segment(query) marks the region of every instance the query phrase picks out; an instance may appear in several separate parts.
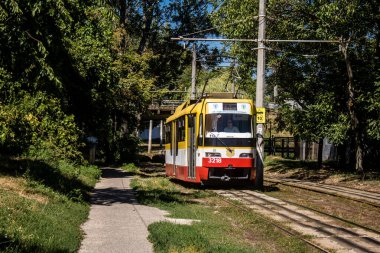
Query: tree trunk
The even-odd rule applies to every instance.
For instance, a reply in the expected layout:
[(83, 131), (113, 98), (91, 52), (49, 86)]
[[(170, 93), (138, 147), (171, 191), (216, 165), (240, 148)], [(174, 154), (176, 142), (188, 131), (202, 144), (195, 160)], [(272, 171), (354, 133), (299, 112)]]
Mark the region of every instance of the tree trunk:
[(151, 27), (153, 20), (153, 15), (154, 7), (157, 1), (158, 0), (144, 0), (142, 1), (143, 9), (143, 24), (144, 26), (142, 32), (142, 36), (139, 44), (138, 53), (142, 54), (145, 48), (149, 35), (151, 31)]
[(318, 154), (317, 165), (318, 169), (321, 169), (322, 167), (322, 162), (323, 158), (322, 160), (323, 156), (322, 158), (323, 150), (323, 138), (320, 138), (318, 144)]
[(122, 29), (124, 29), (122, 38), (120, 44), (121, 50), (124, 50), (126, 46), (126, 31), (125, 33), (126, 25), (126, 8), (127, 8), (126, 4), (126, 0), (119, 0), (119, 6), (120, 18), (119, 22)]
[(358, 172), (363, 172), (363, 150), (362, 145), (361, 130), (359, 127), (359, 121), (356, 110), (355, 102), (355, 94), (354, 81), (351, 63), (349, 58), (348, 51), (348, 43), (343, 42), (341, 45), (343, 55), (345, 60), (348, 78), (348, 85), (347, 85), (349, 97), (348, 102), (348, 108), (350, 117), (351, 125), (351, 129), (354, 135), (355, 159), (355, 170)]
[(300, 152), (299, 139), (296, 135), (294, 138), (294, 158), (296, 159), (300, 159)]

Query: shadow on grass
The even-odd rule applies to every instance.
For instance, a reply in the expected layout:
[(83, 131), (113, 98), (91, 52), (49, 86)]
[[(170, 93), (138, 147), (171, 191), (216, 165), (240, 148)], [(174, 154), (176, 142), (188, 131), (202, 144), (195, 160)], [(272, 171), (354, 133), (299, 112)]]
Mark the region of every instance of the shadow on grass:
[(277, 172), (281, 172), (279, 173), (285, 172), (288, 170), (296, 169), (315, 170), (320, 170), (317, 166), (317, 162), (313, 161), (308, 161), (290, 160), (274, 160), (272, 161), (267, 165), (272, 167), (268, 170), (270, 171)]
[[(172, 203), (170, 202), (185, 203), (190, 203), (186, 199), (187, 193), (184, 193), (175, 191), (171, 191), (163, 189), (150, 189), (146, 190), (137, 188), (133, 189), (123, 188), (125, 187), (119, 188), (109, 187), (111, 188), (94, 189), (92, 192), (91, 203), (97, 205), (104, 205), (108, 206), (114, 204), (121, 204), (125, 203), (130, 204), (152, 204), (161, 202)], [(113, 179), (117, 180), (123, 178), (130, 177), (137, 174), (128, 172), (113, 168), (102, 168), (102, 178)], [(140, 177), (142, 175), (138, 174)]]
[(132, 174), (130, 175), (137, 175), (142, 178), (158, 178), (165, 177), (165, 169), (162, 164), (150, 163), (141, 163), (137, 165), (139, 166), (132, 165), (134, 166), (130, 169), (121, 167), (127, 172)]
[(63, 194), (74, 200), (89, 200), (89, 191), (91, 191), (92, 187), (85, 184), (76, 177), (74, 172), (65, 176), (58, 168), (53, 167), (44, 161), (25, 159), (15, 159), (1, 156), (0, 159), (0, 175), (5, 175), (10, 176), (27, 178), (44, 185), (56, 192)]
[(19, 239), (12, 239), (11, 241), (6, 238), (3, 241), (4, 236), (0, 234), (0, 252), (8, 253), (23, 252), (29, 252), (50, 253), (65, 253), (70, 252), (66, 249), (62, 249), (52, 248), (47, 249), (37, 243), (33, 243), (27, 242), (29, 243), (24, 243), (23, 240)]
[(303, 179), (314, 182), (326, 180), (333, 175), (340, 175), (344, 176), (343, 182), (346, 181), (346, 182), (356, 180), (380, 180), (380, 171), (376, 170), (372, 170), (366, 171), (364, 173), (355, 171), (351, 168), (343, 167), (338, 166), (337, 162), (331, 161), (324, 161), (321, 169), (318, 168), (316, 161), (304, 161), (284, 159), (273, 159), (268, 162), (266, 166), (270, 168), (266, 171), (273, 173), (278, 173), (282, 174), (291, 173), (291, 175), (287, 176), (289, 178), (302, 180)]
[[(172, 182), (182, 186), (183, 187), (189, 189), (193, 189), (204, 190), (208, 189), (213, 190), (257, 190), (257, 189), (253, 184), (252, 182), (232, 181), (227, 182), (219, 181), (211, 181), (206, 184), (194, 183), (189, 182), (181, 181), (177, 179), (170, 179)], [(268, 192), (279, 191), (279, 189), (277, 186), (269, 185), (271, 186), (265, 185), (263, 190), (264, 192)]]
[(196, 198), (196, 194), (186, 194), (179, 192), (175, 192), (163, 190), (156, 189), (152, 190), (138, 190), (137, 193), (137, 198), (140, 204), (158, 204), (163, 202), (164, 203), (173, 203), (188, 204), (195, 203), (195, 202), (188, 199), (195, 198)]

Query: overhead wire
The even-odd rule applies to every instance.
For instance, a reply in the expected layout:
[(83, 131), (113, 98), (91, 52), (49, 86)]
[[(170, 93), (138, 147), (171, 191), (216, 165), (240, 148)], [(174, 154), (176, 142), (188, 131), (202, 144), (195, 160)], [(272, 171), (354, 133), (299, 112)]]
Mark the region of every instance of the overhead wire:
[[(214, 26), (216, 27), (211, 27), (206, 29), (191, 33), (178, 36), (179, 37), (187, 37), (193, 35), (199, 34), (205, 32), (215, 30), (221, 27), (222, 26)], [(237, 24), (244, 22), (245, 22), (250, 19), (257, 19), (258, 17), (259, 16), (255, 16), (251, 17), (248, 17), (242, 20), (237, 21), (226, 24), (223, 26), (229, 26)]]
[(312, 54), (306, 54), (298, 53), (287, 50), (276, 49), (268, 47), (266, 47), (266, 50), (274, 52), (283, 53), (294, 55), (302, 56), (307, 57), (315, 57), (331, 55), (341, 52), (338, 50), (333, 50), (322, 53)]

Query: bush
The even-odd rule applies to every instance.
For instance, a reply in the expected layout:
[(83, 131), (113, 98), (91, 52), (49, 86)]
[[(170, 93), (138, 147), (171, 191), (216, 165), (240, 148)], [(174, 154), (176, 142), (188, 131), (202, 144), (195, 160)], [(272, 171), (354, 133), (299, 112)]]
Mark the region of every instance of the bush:
[(79, 149), (82, 145), (79, 141), (79, 136), (80, 132), (74, 121), (74, 117), (66, 115), (62, 110), (58, 100), (50, 97), (42, 92), (38, 92), (35, 96), (28, 93), (23, 93), (19, 99), (15, 102), (4, 105), (0, 103), (0, 151), (7, 154), (18, 155), (25, 153), (33, 157), (47, 156), (53, 158), (58, 159), (62, 158), (74, 160), (82, 159)]

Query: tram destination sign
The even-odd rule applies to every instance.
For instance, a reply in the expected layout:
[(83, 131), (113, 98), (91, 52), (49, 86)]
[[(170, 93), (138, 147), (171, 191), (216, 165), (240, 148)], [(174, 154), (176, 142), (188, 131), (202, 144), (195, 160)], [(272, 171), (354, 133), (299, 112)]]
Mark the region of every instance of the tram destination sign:
[(235, 113), (250, 114), (251, 112), (251, 107), (249, 103), (208, 103), (208, 113)]
[(237, 104), (235, 103), (223, 103), (223, 110), (226, 111), (236, 111), (237, 109)]

